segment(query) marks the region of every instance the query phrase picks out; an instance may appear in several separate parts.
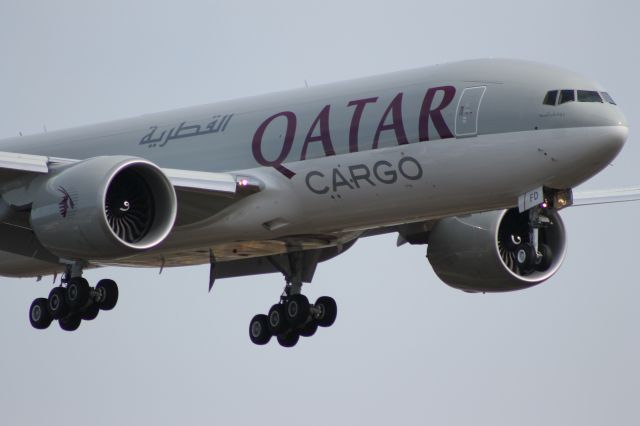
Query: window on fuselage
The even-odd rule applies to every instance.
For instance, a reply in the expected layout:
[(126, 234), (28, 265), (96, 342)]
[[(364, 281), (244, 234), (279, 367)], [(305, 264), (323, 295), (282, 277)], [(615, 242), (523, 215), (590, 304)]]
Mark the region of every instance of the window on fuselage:
[(616, 104), (612, 97), (606, 92), (602, 92), (599, 94), (601, 94), (605, 101), (611, 104), (616, 105)]
[(574, 90), (570, 90), (564, 89), (566, 90), (561, 90), (559, 104), (575, 101), (575, 92)]
[(543, 101), (544, 106), (545, 105), (555, 105), (557, 100), (558, 90), (553, 90), (547, 92)]
[(603, 103), (603, 101), (600, 95), (597, 91), (578, 90), (577, 93), (578, 102), (596, 102)]

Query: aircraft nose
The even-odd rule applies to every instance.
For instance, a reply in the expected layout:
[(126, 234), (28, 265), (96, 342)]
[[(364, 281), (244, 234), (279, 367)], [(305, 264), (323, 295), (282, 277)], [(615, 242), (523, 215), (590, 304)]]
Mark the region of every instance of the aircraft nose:
[(610, 153), (615, 157), (622, 148), (627, 139), (628, 133), (628, 127), (626, 118), (620, 108), (614, 105), (605, 103), (598, 106), (597, 111), (592, 110), (588, 112), (584, 111), (582, 116), (587, 127), (601, 128), (604, 133), (599, 140), (597, 149), (603, 151), (602, 154)]
[(617, 154), (621, 150), (625, 143), (627, 139), (628, 135), (628, 128), (625, 120), (620, 120), (616, 123), (620, 123), (611, 127), (610, 131), (607, 132), (607, 136), (603, 140), (603, 144), (608, 148), (610, 152)]
[(619, 126), (628, 127), (626, 118), (622, 111), (618, 107), (609, 108), (604, 114), (603, 113), (606, 124), (613, 126)]

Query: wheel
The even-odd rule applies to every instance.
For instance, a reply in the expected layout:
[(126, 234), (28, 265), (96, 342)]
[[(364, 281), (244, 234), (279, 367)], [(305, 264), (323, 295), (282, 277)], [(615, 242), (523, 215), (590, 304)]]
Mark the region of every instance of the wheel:
[(307, 297), (301, 294), (296, 294), (289, 297), (286, 303), (286, 316), (287, 320), (292, 326), (296, 327), (301, 325), (305, 323), (309, 317), (310, 307)]
[(88, 307), (84, 308), (80, 315), (82, 320), (91, 320), (95, 319), (98, 315), (100, 309), (97, 303), (91, 303)]
[(253, 317), (251, 321), (249, 330), (250, 338), (253, 343), (257, 345), (263, 345), (267, 344), (270, 340), (272, 336), (271, 332), (269, 330), (269, 326), (268, 317), (263, 314), (258, 314)]
[(314, 306), (319, 309), (320, 313), (316, 316), (316, 320), (319, 326), (324, 327), (328, 327), (332, 325), (335, 321), (337, 316), (337, 305), (334, 299), (330, 297), (325, 296), (318, 298)]
[(100, 293), (98, 304), (100, 310), (110, 310), (114, 308), (117, 303), (119, 293), (117, 284), (113, 280), (109, 279), (101, 279), (96, 286), (96, 291)]
[(553, 254), (549, 246), (545, 244), (539, 244), (539, 251), (541, 255), (540, 259), (536, 259), (535, 266), (535, 270), (542, 272), (546, 271), (551, 265), (553, 258), (552, 259)]
[(318, 329), (318, 325), (317, 321), (313, 320), (310, 320), (299, 332), (300, 336), (306, 337), (310, 337), (314, 335)]
[(285, 307), (283, 304), (275, 304), (270, 308), (268, 315), (268, 324), (270, 332), (274, 335), (281, 334), (286, 331), (288, 327), (288, 323), (286, 318)]
[(278, 335), (277, 338), (279, 344), (284, 347), (292, 347), (296, 345), (299, 339), (299, 334), (295, 332), (289, 332), (289, 333)]
[(536, 253), (533, 245), (529, 243), (525, 243), (520, 245), (516, 251), (516, 262), (521, 272), (526, 275), (531, 273), (534, 269), (536, 257)]
[(58, 319), (63, 317), (68, 314), (70, 310), (66, 301), (66, 289), (62, 287), (56, 287), (51, 290), (48, 299), (48, 308), (51, 315), (53, 319)]
[(81, 323), (81, 318), (78, 314), (72, 313), (59, 319), (59, 324), (61, 328), (66, 331), (74, 331), (78, 329)]
[(89, 300), (90, 296), (90, 287), (86, 279), (80, 277), (76, 277), (71, 279), (67, 285), (66, 294), (66, 300), (69, 306), (73, 310), (77, 310), (85, 306)]
[(30, 307), (29, 314), (30, 323), (34, 328), (39, 329), (46, 329), (52, 322), (53, 318), (48, 308), (48, 299), (44, 298), (36, 298), (32, 303)]

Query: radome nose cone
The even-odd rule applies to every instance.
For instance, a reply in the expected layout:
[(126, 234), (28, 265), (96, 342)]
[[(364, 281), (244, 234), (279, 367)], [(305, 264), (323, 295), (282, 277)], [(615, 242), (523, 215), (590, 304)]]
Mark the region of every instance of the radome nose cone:
[[(623, 147), (626, 142), (628, 135), (628, 128), (625, 121), (625, 124), (620, 124), (620, 125), (613, 127), (613, 131), (611, 133), (610, 138), (610, 143), (615, 150), (618, 151)], [(623, 123), (624, 121), (620, 122)]]
[(617, 126), (621, 126), (628, 127), (627, 120), (625, 116), (622, 112), (621, 110), (616, 108), (615, 110), (611, 112), (610, 117), (610, 121), (612, 125)]
[(600, 156), (603, 161), (610, 162), (617, 156), (623, 147), (627, 139), (628, 133), (628, 127), (621, 125), (612, 126), (607, 130), (606, 135), (600, 142)]

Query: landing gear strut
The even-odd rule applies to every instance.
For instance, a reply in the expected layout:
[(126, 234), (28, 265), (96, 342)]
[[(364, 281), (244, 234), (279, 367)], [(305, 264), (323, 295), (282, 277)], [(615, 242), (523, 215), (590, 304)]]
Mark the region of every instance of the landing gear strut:
[(292, 347), (296, 345), (300, 337), (309, 337), (315, 334), (319, 327), (329, 327), (334, 323), (337, 315), (337, 305), (333, 298), (325, 296), (321, 297), (313, 304), (301, 292), (303, 282), (310, 282), (319, 258), (311, 252), (294, 252), (287, 255), (288, 265), (284, 265), (276, 259), (271, 259), (272, 263), (285, 275), (286, 285), (279, 302), (272, 306), (267, 315), (261, 314), (255, 315), (250, 323), (249, 330), (250, 339), (254, 344), (263, 345), (269, 342), (273, 336), (277, 337), (279, 344), (284, 347)]
[(33, 301), (29, 310), (29, 319), (32, 326), (37, 329), (46, 329), (54, 320), (58, 320), (60, 327), (66, 331), (73, 331), (77, 329), (83, 320), (89, 321), (96, 318), (100, 310), (110, 310), (114, 308), (118, 299), (118, 286), (113, 280), (107, 279), (100, 280), (94, 289), (90, 286), (86, 279), (82, 278), (82, 268), (80, 264), (69, 265), (61, 281), (61, 286), (52, 289), (48, 298), (38, 298)]
[(552, 225), (550, 220), (541, 207), (535, 207), (515, 218), (514, 226), (515, 232), (508, 237), (504, 238), (508, 250), (514, 253), (514, 260), (519, 272), (524, 275), (529, 275), (535, 271), (544, 272), (550, 267), (553, 257), (552, 251), (548, 244), (543, 243), (544, 239), (541, 236), (541, 232)]

